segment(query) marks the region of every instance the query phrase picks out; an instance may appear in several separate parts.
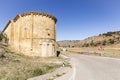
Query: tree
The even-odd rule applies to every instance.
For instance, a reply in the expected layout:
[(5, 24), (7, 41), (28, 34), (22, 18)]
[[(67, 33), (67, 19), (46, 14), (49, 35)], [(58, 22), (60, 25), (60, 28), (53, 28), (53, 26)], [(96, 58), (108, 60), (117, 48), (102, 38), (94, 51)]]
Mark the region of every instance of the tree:
[(109, 42), (110, 44), (114, 44), (115, 41), (113, 39), (109, 39)]
[(99, 44), (96, 43), (94, 43), (94, 47), (95, 47)]
[(92, 46), (94, 46), (93, 39), (90, 44)]
[(104, 40), (102, 44), (102, 45), (106, 45), (106, 40)]
[(89, 47), (89, 44), (88, 43), (84, 43), (82, 47)]

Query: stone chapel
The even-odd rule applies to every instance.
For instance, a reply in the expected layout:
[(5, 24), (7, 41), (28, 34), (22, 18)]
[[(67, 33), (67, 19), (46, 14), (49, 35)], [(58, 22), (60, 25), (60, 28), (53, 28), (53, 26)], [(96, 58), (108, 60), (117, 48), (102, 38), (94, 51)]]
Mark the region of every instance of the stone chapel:
[(33, 56), (37, 56), (46, 57), (53, 56), (55, 55), (56, 33), (56, 24), (57, 20), (56, 17), (55, 17), (51, 15), (46, 13), (36, 12), (29, 12), (21, 14), (20, 14), (16, 16), (13, 20), (9, 21), (5, 28), (3, 30), (4, 33), (6, 33), (9, 39), (8, 45), (9, 43), (10, 47), (17, 51), (21, 53), (24, 53), (26, 55)]

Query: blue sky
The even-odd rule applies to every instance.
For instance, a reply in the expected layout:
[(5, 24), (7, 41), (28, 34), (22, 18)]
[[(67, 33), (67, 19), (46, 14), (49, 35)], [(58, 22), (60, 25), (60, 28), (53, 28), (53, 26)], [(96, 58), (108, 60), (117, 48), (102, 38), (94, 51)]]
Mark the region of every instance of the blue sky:
[(110, 31), (119, 31), (120, 29), (120, 0), (33, 0), (0, 0), (0, 30), (2, 30), (5, 26), (9, 20), (13, 19), (17, 14), (21, 14), (21, 13), (33, 11), (38, 12), (46, 12), (51, 14), (57, 17), (58, 21), (56, 25), (57, 27), (57, 40), (81, 40), (91, 36), (99, 35), (98, 34)]

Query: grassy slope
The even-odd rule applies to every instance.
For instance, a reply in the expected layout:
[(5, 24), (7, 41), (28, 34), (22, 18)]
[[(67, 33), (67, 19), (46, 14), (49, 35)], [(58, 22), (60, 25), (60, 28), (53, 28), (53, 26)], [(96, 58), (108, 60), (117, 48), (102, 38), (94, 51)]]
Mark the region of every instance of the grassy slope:
[(47, 58), (35, 57), (29, 57), (24, 55), (18, 54), (9, 50), (7, 47), (3, 46), (0, 43), (0, 47), (4, 48), (6, 52), (4, 55), (5, 56), (4, 58), (0, 58), (0, 80), (26, 80), (28, 78), (44, 74), (55, 70), (55, 69), (60, 67), (62, 65), (55, 62), (61, 62), (62, 59), (54, 57)]

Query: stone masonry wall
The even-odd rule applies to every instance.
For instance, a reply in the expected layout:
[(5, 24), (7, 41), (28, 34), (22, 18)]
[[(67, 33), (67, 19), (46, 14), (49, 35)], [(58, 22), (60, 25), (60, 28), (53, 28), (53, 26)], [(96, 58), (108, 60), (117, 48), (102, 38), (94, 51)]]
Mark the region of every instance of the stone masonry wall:
[(56, 22), (56, 18), (48, 14), (35, 12), (28, 12), (30, 13), (26, 13), (19, 15), (16, 16), (15, 19), (11, 20), (11, 22), (7, 25), (3, 31), (4, 32), (8, 35), (9, 39), (9, 43), (11, 47), (15, 49), (17, 51), (21, 53), (24, 53), (25, 55), (34, 56), (40, 56), (45, 57), (54, 56), (56, 39), (56, 25), (55, 27)]

